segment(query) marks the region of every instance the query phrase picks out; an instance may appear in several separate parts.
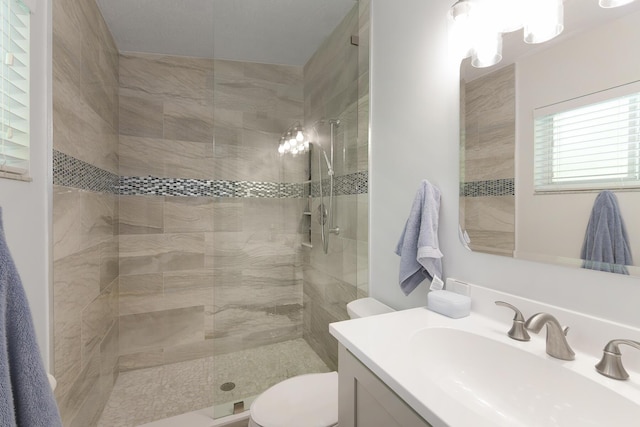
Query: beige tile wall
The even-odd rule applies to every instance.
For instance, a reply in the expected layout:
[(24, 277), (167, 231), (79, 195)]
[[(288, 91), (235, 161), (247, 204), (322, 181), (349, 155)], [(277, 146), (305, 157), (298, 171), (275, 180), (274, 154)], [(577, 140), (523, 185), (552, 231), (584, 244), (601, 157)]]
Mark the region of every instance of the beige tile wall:
[[(120, 366), (123, 371), (245, 349), (302, 336), (302, 287), (300, 275), (300, 216), (302, 205), (299, 199), (257, 199), (243, 194), (241, 198), (153, 196), (120, 196)], [(305, 167), (303, 160), (281, 159), (277, 153), (277, 142), (282, 131), (302, 116), (302, 70), (296, 67), (140, 54), (123, 54), (120, 59), (120, 174), (126, 176), (146, 176), (238, 181), (301, 182)]]
[[(488, 181), (515, 177), (515, 65), (510, 65), (461, 86), (463, 115), (460, 122), (464, 124), (462, 136), (461, 157), (461, 182)], [(511, 256), (515, 247), (515, 195), (505, 195), (501, 196), (460, 197), (461, 223), (469, 235), (471, 242), (470, 247), (474, 250)]]
[[(328, 342), (327, 323), (346, 317), (345, 303), (366, 291), (366, 221), (368, 205), (367, 194), (339, 196), (336, 213), (344, 234), (332, 244), (330, 257), (319, 256), (318, 246), (304, 256), (301, 249), (303, 199), (223, 198), (151, 196), (122, 196), (54, 186), (54, 310), (55, 374), (60, 382), (56, 393), (65, 425), (91, 426), (97, 420), (119, 370), (128, 370), (239, 350), (302, 336), (304, 331), (317, 350)], [(312, 121), (322, 117), (339, 117), (342, 121), (338, 137), (342, 155), (335, 160), (336, 171), (345, 174), (367, 169), (368, 142), (362, 129), (368, 128), (368, 56), (342, 40), (339, 49), (332, 46), (347, 30), (361, 33), (361, 43), (367, 42), (368, 22), (354, 12), (307, 69), (306, 88), (314, 93), (303, 99), (303, 70), (295, 67), (140, 54), (118, 54), (94, 0), (62, 0), (54, 2), (54, 149), (112, 173), (127, 176), (146, 176), (246, 181), (302, 182), (308, 173), (304, 159), (279, 158), (276, 149), (280, 133), (295, 121)], [(332, 74), (328, 70), (350, 50), (357, 56), (350, 66)], [(332, 349), (320, 351), (326, 360), (335, 360)], [(311, 307), (308, 297), (320, 293), (320, 299)], [(315, 226), (314, 239), (320, 238)]]
[[(334, 151), (334, 168), (337, 176), (368, 170), (368, 79), (369, 1), (361, 1), (342, 22), (304, 67), (305, 122), (308, 126), (320, 119), (338, 118), (341, 122), (336, 133)], [(323, 253), (321, 237), (321, 229), (316, 216), (320, 198), (313, 198), (311, 225), (313, 249), (305, 249), (304, 268), (304, 337), (330, 367), (337, 368), (337, 343), (328, 330), (328, 323), (347, 319), (346, 303), (368, 294), (368, 194), (354, 195), (339, 195), (335, 197), (334, 224), (340, 228), (340, 236), (330, 235), (328, 255)], [(324, 125), (319, 127), (320, 142), (325, 150), (329, 151), (329, 127)], [(312, 180), (319, 180), (317, 158), (314, 154), (312, 161)], [(360, 46), (350, 44), (351, 35), (359, 36)], [(326, 168), (322, 168), (323, 179), (327, 178)], [(328, 207), (328, 197), (324, 200)]]
[[(119, 285), (117, 224), (118, 220), (118, 201), (116, 195), (53, 185), (53, 278), (54, 282), (53, 305), (54, 374), (58, 381), (56, 396), (65, 426), (86, 426), (95, 424), (107, 400), (118, 372), (118, 305)], [(53, 149), (112, 173), (118, 173), (118, 54), (114, 43), (94, 0), (56, 0), (53, 4)]]

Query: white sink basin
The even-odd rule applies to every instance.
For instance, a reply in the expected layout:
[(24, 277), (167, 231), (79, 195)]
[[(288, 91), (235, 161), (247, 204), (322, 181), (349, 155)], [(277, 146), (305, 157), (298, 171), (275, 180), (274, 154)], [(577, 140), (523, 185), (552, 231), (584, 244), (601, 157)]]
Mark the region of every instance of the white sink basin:
[(562, 361), (541, 357), (486, 337), (462, 330), (443, 327), (420, 329), (410, 339), (408, 350), (414, 359), (421, 376), (468, 410), (477, 414), (479, 418), (497, 426), (611, 426), (640, 425), (640, 407), (635, 403), (583, 376), (564, 367)]

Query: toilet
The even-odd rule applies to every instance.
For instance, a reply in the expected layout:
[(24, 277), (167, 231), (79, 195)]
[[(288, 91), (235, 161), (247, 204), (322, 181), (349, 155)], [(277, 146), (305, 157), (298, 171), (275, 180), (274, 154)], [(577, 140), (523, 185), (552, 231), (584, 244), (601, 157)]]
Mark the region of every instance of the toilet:
[[(299, 375), (281, 382), (271, 387), (261, 394), (251, 405), (250, 412), (249, 427), (292, 427), (296, 426), (315, 427), (332, 427), (338, 425), (338, 373), (334, 372)], [(347, 304), (347, 311), (351, 319), (392, 312), (393, 309), (372, 298), (368, 297), (353, 301)]]

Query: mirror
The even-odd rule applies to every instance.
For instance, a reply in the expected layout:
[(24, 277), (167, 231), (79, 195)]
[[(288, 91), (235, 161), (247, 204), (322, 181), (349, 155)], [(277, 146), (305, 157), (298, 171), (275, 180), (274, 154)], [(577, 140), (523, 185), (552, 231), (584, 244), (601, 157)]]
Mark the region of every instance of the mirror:
[[(640, 56), (635, 53), (640, 43), (640, 1), (614, 9), (600, 9), (597, 1), (567, 0), (565, 4), (565, 30), (559, 37), (539, 45), (526, 45), (522, 40), (522, 31), (504, 34), (503, 60), (495, 66), (481, 69), (472, 67), (468, 58), (462, 61), (460, 89), (460, 235), (464, 245), (474, 251), (578, 267), (582, 267), (581, 250), (595, 198), (601, 190), (535, 193), (533, 161), (534, 153), (534, 110), (631, 83), (640, 80)], [(640, 190), (636, 189), (614, 190), (627, 231), (629, 244), (636, 265), (640, 265), (640, 221), (634, 216), (640, 206)], [(623, 269), (631, 275), (640, 275), (640, 267), (629, 266)]]

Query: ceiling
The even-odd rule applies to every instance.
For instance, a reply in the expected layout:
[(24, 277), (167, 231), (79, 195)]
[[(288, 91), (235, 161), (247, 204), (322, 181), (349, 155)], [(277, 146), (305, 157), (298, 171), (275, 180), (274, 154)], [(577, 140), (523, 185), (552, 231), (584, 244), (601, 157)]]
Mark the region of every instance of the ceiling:
[(352, 0), (96, 0), (121, 52), (139, 52), (223, 59), (302, 66), (357, 2)]

